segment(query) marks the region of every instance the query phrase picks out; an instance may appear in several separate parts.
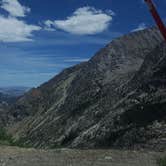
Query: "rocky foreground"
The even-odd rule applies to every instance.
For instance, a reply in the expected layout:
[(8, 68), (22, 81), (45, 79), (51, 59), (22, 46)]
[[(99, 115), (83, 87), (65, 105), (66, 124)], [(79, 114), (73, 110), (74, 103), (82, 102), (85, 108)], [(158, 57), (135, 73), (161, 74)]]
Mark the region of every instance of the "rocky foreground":
[(125, 151), (113, 150), (76, 150), (64, 149), (50, 150), (46, 151), (46, 150), (24, 149), (13, 147), (7, 147), (4, 146), (0, 147), (0, 166), (157, 166), (157, 162), (156, 164), (157, 159), (165, 155), (164, 153), (150, 152)]

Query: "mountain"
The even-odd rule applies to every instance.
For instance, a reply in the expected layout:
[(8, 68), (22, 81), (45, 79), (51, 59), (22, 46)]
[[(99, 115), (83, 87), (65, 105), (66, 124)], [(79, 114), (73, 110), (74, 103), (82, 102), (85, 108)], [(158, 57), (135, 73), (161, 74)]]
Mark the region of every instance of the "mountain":
[(157, 150), (165, 150), (166, 146), (166, 79), (166, 46), (159, 32), (155, 27), (141, 31), (132, 33), (119, 38), (115, 39), (88, 61), (67, 69), (46, 83), (37, 88), (32, 89), (17, 101), (10, 111), (11, 120), (12, 126), (8, 129), (14, 136), (15, 140), (19, 140), (29, 145), (42, 148), (53, 148), (59, 146), (77, 148), (106, 148), (110, 147), (121, 148), (145, 148)]

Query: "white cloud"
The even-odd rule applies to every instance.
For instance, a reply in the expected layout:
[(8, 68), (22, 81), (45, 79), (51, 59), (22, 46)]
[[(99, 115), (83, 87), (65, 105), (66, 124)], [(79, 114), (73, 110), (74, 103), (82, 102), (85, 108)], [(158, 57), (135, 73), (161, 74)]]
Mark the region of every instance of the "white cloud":
[(25, 13), (28, 13), (30, 12), (30, 8), (23, 6), (17, 1), (19, 0), (2, 0), (1, 4), (1, 8), (2, 8), (8, 12), (9, 12), (10, 15), (16, 17), (23, 17), (27, 14)]
[(92, 7), (81, 7), (83, 8), (79, 8), (72, 14), (73, 15), (69, 17), (68, 16), (66, 20), (57, 20), (53, 21), (49, 20), (45, 21), (45, 25), (46, 29), (60, 29), (73, 34), (84, 35), (89, 35), (98, 33), (102, 32), (108, 28), (113, 18), (114, 12), (110, 10), (106, 12), (101, 11), (103, 10), (98, 10)]
[(25, 22), (17, 19), (18, 18), (10, 17), (5, 17), (0, 15), (0, 41), (7, 42), (16, 42), (27, 41), (31, 41), (30, 37), (32, 37), (32, 32), (40, 30), (40, 28), (39, 26), (31, 25), (26, 24)]
[(26, 13), (30, 12), (30, 8), (25, 7), (20, 4), (17, 0), (2, 0), (1, 5), (0, 7), (9, 12), (9, 16), (7, 17), (4, 16), (0, 14), (0, 41), (5, 42), (19, 42), (28, 41), (32, 41), (31, 37), (33, 36), (33, 31), (37, 31), (41, 29), (41, 27), (34, 25), (30, 25), (28, 24), (24, 21), (17, 18), (18, 17), (23, 17), (27, 14)]
[(143, 30), (148, 27), (146, 25), (145, 23), (140, 23), (142, 24), (139, 24), (137, 28), (133, 29), (132, 32), (141, 31), (139, 30)]
[(54, 29), (52, 25), (53, 23), (53, 22), (49, 20), (48, 20), (44, 22), (45, 25), (44, 30), (51, 31), (55, 31), (55, 27)]

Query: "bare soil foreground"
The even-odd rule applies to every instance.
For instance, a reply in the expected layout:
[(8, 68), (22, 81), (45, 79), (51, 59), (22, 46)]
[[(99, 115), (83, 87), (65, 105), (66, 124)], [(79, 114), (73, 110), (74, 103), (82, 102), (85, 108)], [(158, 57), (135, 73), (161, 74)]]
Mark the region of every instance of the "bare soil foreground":
[(109, 150), (76, 150), (64, 149), (50, 150), (46, 151), (44, 150), (26, 149), (14, 147), (9, 147), (3, 146), (1, 147), (0, 148), (0, 166), (156, 166), (156, 159), (161, 157), (165, 155), (164, 153), (148, 152), (127, 151)]

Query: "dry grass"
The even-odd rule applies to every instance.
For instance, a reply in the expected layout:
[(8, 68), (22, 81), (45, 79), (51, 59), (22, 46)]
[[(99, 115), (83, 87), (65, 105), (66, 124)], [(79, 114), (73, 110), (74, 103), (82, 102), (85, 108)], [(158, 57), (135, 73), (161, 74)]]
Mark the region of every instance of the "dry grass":
[(12, 147), (1, 146), (0, 149), (0, 166), (55, 166), (156, 166), (156, 159), (160, 157), (158, 156), (162, 156), (164, 155), (160, 153), (150, 152), (144, 152), (130, 151), (108, 150), (74, 150), (66, 149), (46, 150), (26, 149), (22, 148)]

